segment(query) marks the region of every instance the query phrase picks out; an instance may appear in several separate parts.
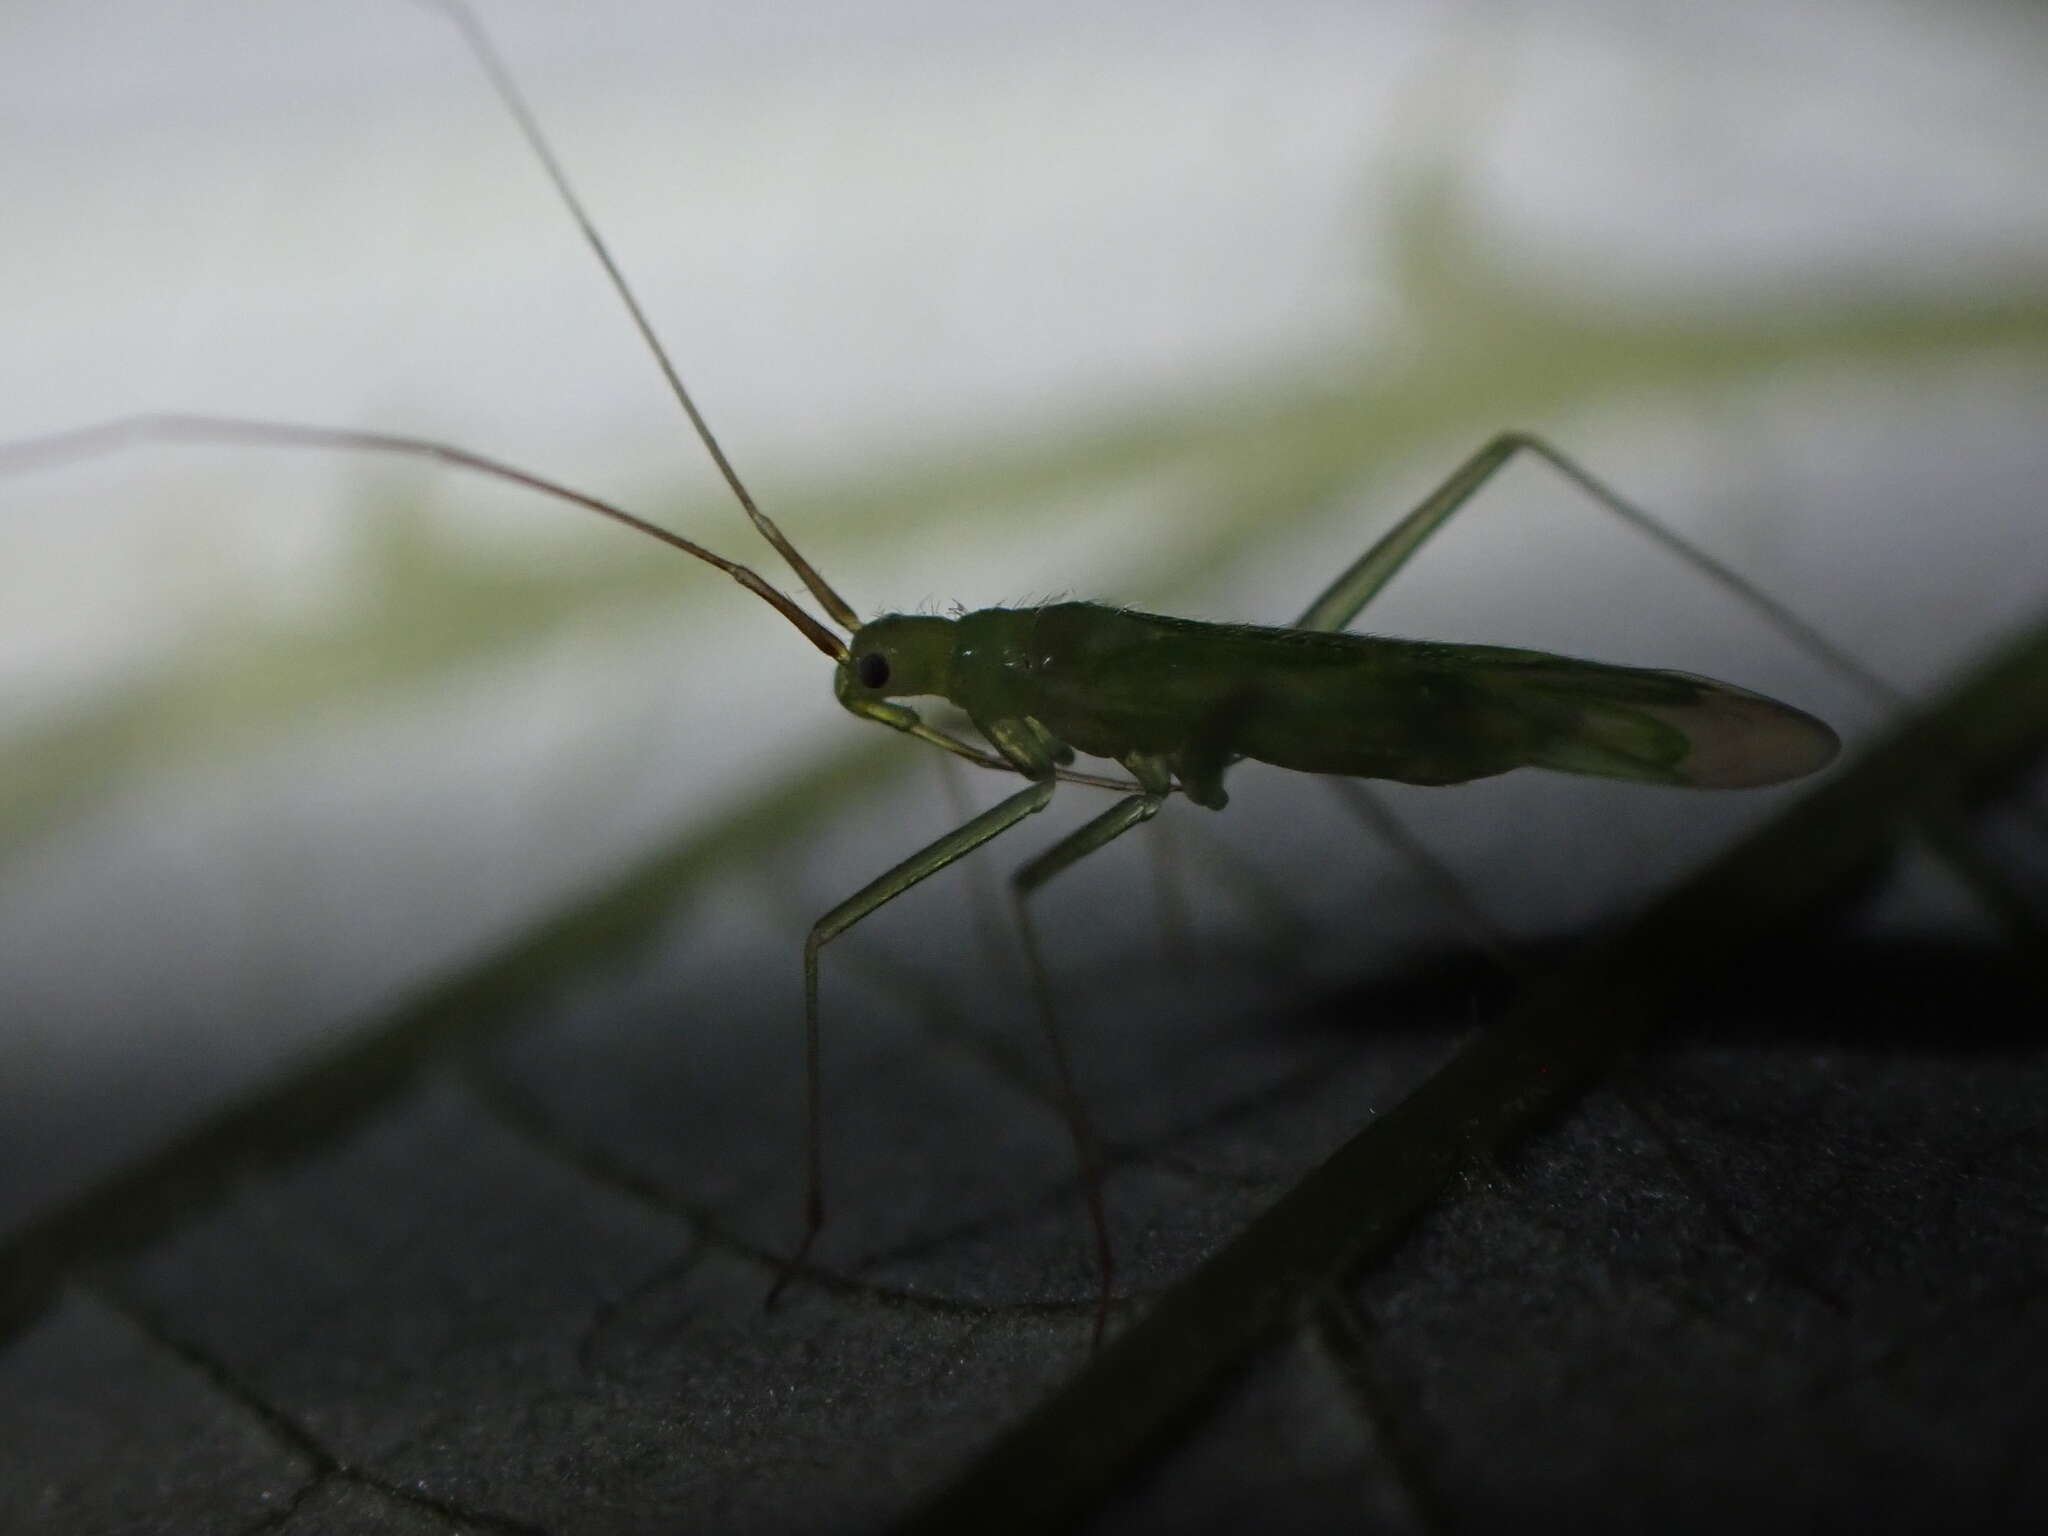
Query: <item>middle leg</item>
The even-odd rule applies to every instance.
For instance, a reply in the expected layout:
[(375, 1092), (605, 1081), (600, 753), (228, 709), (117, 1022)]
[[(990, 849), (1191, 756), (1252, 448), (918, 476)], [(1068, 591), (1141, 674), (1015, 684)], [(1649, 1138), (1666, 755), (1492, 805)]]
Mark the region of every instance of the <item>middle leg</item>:
[(1058, 1026), (1047, 971), (1029, 911), (1029, 898), (1053, 878), (1134, 827), (1154, 818), (1171, 789), (1171, 777), (1163, 760), (1135, 756), (1121, 761), (1141, 786), (1140, 792), (1124, 798), (1018, 869), (1011, 879), (1012, 903), (1030, 975), (1039, 1021), (1054, 1067), (1057, 1099), (1073, 1140), (1096, 1247), (1099, 1289), (1091, 1347), (1098, 1350), (1103, 1340), (1114, 1282), (1114, 1258), (1106, 1218), (1101, 1157), (1091, 1122), (1078, 1089), (1069, 1053)]

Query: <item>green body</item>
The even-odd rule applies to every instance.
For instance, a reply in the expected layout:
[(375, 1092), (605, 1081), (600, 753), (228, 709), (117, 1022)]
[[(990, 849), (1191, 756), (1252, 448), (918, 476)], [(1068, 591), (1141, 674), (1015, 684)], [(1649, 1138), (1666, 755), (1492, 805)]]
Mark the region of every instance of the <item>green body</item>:
[(1621, 667), (1508, 648), (1419, 642), (1331, 632), (1202, 622), (1074, 602), (1029, 609), (986, 609), (958, 617), (888, 616), (860, 628), (841, 671), (845, 702), (935, 694), (953, 702), (1019, 767), (1030, 773), (1064, 747), (1120, 761), (1161, 762), (1197, 804), (1222, 806), (1221, 772), (1244, 757), (1299, 771), (1441, 786), (1526, 767), (1695, 787), (1743, 787), (1802, 776), (1832, 758), (1838, 743), (1832, 729), (1806, 713), (1729, 685), (1681, 673)]

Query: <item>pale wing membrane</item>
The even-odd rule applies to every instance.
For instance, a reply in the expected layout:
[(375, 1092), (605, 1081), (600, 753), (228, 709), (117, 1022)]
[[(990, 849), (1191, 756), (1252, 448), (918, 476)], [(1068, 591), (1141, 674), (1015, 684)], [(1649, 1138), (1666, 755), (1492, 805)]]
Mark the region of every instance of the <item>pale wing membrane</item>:
[(1533, 727), (1528, 765), (1577, 774), (1701, 788), (1751, 788), (1792, 780), (1824, 768), (1839, 752), (1840, 740), (1828, 725), (1803, 711), (1739, 687), (1690, 674), (1632, 669), (1548, 657), (1543, 665), (1515, 664), (1493, 671), (1481, 664), (1472, 679), (1496, 706), (1523, 716)]

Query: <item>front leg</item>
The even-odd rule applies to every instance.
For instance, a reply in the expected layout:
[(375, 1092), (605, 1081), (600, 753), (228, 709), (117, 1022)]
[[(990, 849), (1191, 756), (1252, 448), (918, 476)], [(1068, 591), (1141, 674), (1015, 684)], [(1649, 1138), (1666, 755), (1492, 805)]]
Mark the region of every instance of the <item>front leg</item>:
[(822, 916), (812, 928), (804, 947), (805, 1021), (805, 1154), (807, 1185), (804, 1234), (797, 1249), (782, 1269), (765, 1300), (772, 1305), (811, 1250), (823, 1224), (821, 1090), (819, 1008), (819, 953), (828, 943), (909, 889), (1046, 806), (1055, 791), (1055, 780), (1045, 778), (1031, 784), (907, 858)]

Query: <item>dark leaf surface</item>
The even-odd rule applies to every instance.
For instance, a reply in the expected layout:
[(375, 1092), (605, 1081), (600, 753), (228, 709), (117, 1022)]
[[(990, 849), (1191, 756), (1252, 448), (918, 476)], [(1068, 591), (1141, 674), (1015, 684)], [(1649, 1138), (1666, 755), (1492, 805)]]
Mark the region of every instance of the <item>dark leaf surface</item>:
[[(2039, 744), (2048, 640), (2040, 634), (1606, 943), (1580, 952), (1476, 1037), (1467, 1022), (1503, 991), (1463, 968), (1246, 1013), (1234, 1003), (1180, 1035), (1178, 1069), (1209, 1090), (1106, 1116), (1130, 1304), (1106, 1355), (1087, 1361), (1089, 1277), (1063, 1144), (1031, 1085), (924, 1031), (866, 1037), (834, 1063), (887, 1101), (849, 1104), (834, 1125), (835, 1217), (820, 1266), (769, 1313), (760, 1304), (795, 1208), (790, 1127), (764, 1124), (751, 1078), (788, 1072), (787, 1023), (748, 1017), (741, 986), (718, 992), (725, 1058), (673, 1025), (690, 1001), (664, 976), (562, 990), (545, 1011), (475, 978), (401, 1022), (415, 1046), (318, 1115), (298, 1112), (319, 1070), (244, 1107), (240, 1134), (200, 1157), (204, 1137), (15, 1239), (0, 1488), (9, 1529), (325, 1530), (344, 1520), (510, 1531), (851, 1530), (884, 1528), (948, 1485), (937, 1528), (1028, 1529), (1089, 1513), (1106, 1529), (1319, 1529), (1373, 1510), (1400, 1525), (1508, 1528), (1549, 1507), (1604, 1526), (1722, 1527), (1739, 1512), (2018, 1520), (2048, 1497), (2033, 1456), (2043, 1374), (2044, 1062), (2025, 1010), (2039, 1011), (2037, 960), (2000, 946), (1882, 944), (1810, 929), (1918, 803), (1978, 786)], [(632, 901), (630, 887), (537, 938), (533, 951)], [(2009, 836), (2000, 857), (2038, 881), (2040, 845)]]

